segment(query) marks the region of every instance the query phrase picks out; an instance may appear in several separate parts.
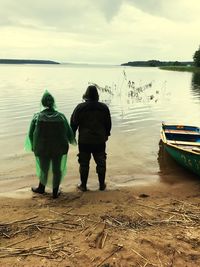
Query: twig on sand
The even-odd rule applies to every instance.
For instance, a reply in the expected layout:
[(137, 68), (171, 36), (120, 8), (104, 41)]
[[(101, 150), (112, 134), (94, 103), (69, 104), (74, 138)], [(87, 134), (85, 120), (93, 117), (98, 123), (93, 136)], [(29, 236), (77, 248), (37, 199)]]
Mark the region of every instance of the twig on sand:
[(29, 237), (24, 239), (23, 239), (14, 243), (7, 245), (7, 247), (11, 247), (17, 244), (21, 243), (30, 239), (34, 237)]
[(183, 211), (178, 210), (172, 211), (162, 209), (158, 207), (154, 207), (146, 205), (139, 203), (137, 203), (137, 205), (147, 208), (159, 211), (165, 213), (171, 214), (183, 217), (184, 214), (185, 218), (186, 216), (188, 220), (193, 221), (191, 220), (196, 221), (200, 221), (200, 216), (195, 211), (195, 213), (194, 215), (190, 209), (189, 214), (187, 214), (185, 213), (189, 211), (181, 210)]
[(8, 225), (16, 223), (21, 223), (25, 222), (26, 224), (26, 222), (36, 218), (39, 216), (33, 216), (25, 219), (17, 220), (11, 222), (3, 223), (4, 225)]
[(159, 251), (157, 251), (157, 255), (160, 265), (160, 267), (163, 267), (163, 265), (160, 258)]
[(173, 267), (174, 266), (175, 256), (176, 251), (175, 248), (172, 255), (172, 259), (170, 264), (169, 267)]
[(136, 203), (137, 205), (151, 209), (159, 211), (166, 213), (173, 214), (178, 214), (175, 212), (169, 211), (161, 209), (162, 208), (154, 207), (150, 206), (139, 203)]
[(18, 255), (21, 256), (26, 256), (35, 255), (43, 257), (52, 258), (58, 257), (57, 253), (58, 253), (62, 250), (63, 250), (64, 245), (63, 242), (58, 243), (52, 244), (51, 245), (51, 250), (48, 244), (48, 246), (39, 246), (27, 248), (16, 248), (4, 247), (0, 247), (0, 258), (10, 257), (14, 257)]
[(10, 236), (5, 233), (2, 234), (5, 236), (5, 237), (10, 239)]
[(49, 230), (53, 230), (66, 231), (74, 231), (71, 229), (65, 228), (55, 227), (45, 226), (41, 226), (39, 227), (44, 228)]
[(90, 215), (88, 214), (79, 214), (67, 213), (67, 215), (74, 216), (86, 216), (86, 217)]
[(192, 203), (180, 200), (176, 199), (173, 200), (180, 203), (184, 203), (182, 204), (187, 205), (194, 207), (193, 208), (199, 209), (198, 206)]
[(122, 249), (123, 247), (123, 245), (119, 245), (119, 243), (116, 248), (115, 247), (114, 251), (111, 251), (113, 252), (109, 255), (99, 263), (96, 267), (100, 267), (103, 263), (111, 257), (116, 253)]
[(107, 232), (105, 233), (104, 231), (104, 234), (102, 238), (101, 248), (103, 248), (105, 244), (105, 242), (107, 238), (108, 233)]
[(73, 217), (67, 218), (47, 219), (41, 219), (37, 217), (39, 216), (34, 216), (29, 218), (21, 220), (17, 220), (10, 222), (1, 223), (0, 226), (1, 233), (0, 234), (7, 238), (11, 239), (12, 238), (17, 235), (24, 233), (29, 233), (29, 234), (35, 231), (39, 231), (42, 232), (41, 228), (42, 229), (46, 229), (64, 231), (76, 231), (84, 228), (85, 226), (81, 220), (74, 222), (74, 218)]
[(144, 260), (146, 261), (145, 265), (146, 267), (146, 264), (151, 264), (153, 266), (158, 266), (155, 264), (151, 263), (148, 259), (143, 256), (138, 252), (132, 248), (131, 249), (135, 254), (139, 256)]
[(105, 221), (102, 229), (97, 235), (95, 239), (96, 247), (101, 248), (101, 250), (104, 246), (107, 235), (107, 233), (105, 233), (106, 222), (105, 224)]

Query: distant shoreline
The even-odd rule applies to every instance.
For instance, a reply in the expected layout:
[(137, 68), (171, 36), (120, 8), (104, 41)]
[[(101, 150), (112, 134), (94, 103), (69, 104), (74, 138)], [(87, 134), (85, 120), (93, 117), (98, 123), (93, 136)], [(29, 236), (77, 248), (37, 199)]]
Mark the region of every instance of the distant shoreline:
[(200, 68), (199, 67), (189, 66), (167, 66), (163, 67), (159, 67), (160, 69), (165, 70), (174, 71), (189, 72), (193, 72), (198, 73), (200, 72)]
[(0, 59), (0, 64), (59, 64), (61, 63), (49, 60), (37, 60), (21, 59)]
[(154, 60), (150, 60), (148, 61), (135, 61), (121, 64), (121, 66), (138, 67), (158, 67), (159, 69), (171, 71), (190, 72), (196, 73), (200, 73), (200, 67), (198, 67), (194, 66), (194, 63), (190, 61), (184, 61), (180, 62), (176, 61), (162, 61)]
[(140, 67), (167, 67), (172, 66), (172, 67), (176, 66), (180, 67), (184, 66), (184, 67), (188, 66), (192, 66), (193, 62), (189, 61), (185, 61), (181, 62), (177, 61), (165, 61), (153, 60), (149, 60), (147, 61), (134, 61), (126, 63), (121, 64), (121, 66), (125, 66)]

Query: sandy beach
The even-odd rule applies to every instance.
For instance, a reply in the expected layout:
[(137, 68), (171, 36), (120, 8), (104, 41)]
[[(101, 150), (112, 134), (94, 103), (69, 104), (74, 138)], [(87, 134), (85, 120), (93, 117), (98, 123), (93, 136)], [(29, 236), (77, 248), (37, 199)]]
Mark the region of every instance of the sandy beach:
[[(40, 267), (45, 266), (82, 267), (103, 267), (154, 266), (165, 267), (180, 266), (184, 267), (200, 266), (200, 200), (200, 183), (196, 178), (192, 180), (184, 180), (177, 183), (169, 183), (153, 182), (147, 185), (138, 185), (130, 187), (121, 187), (113, 189), (109, 184), (107, 190), (103, 192), (93, 189), (87, 192), (78, 192), (74, 189), (62, 188), (62, 193), (58, 199), (53, 200), (50, 189), (45, 195), (32, 194), (29, 185), (23, 186), (23, 181), (17, 190), (6, 192), (1, 192), (0, 196), (1, 200), (0, 217), (1, 217), (0, 246), (0, 266), (35, 266)], [(33, 183), (33, 178), (29, 178), (29, 184)], [(8, 185), (1, 183), (1, 188)], [(173, 176), (168, 178), (173, 180)]]

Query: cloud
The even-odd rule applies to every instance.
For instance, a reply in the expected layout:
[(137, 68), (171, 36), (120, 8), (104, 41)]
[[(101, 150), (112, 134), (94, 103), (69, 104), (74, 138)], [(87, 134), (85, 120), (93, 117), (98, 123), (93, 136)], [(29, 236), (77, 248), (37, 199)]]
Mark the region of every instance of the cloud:
[(109, 2), (110, 1), (100, 0), (99, 1), (93, 0), (86, 0), (82, 1), (76, 0), (71, 1), (61, 0), (52, 1), (46, 0), (36, 0), (32, 1), (28, 0), (20, 0), (16, 1), (10, 0), (1, 0), (0, 21), (0, 25), (11, 25), (25, 27), (34, 27), (42, 30), (47, 28), (54, 30), (71, 31), (75, 31), (79, 32), (87, 27), (96, 27), (96, 23), (97, 24), (103, 21), (102, 17), (102, 13), (105, 19), (109, 21), (112, 17), (117, 11), (120, 5), (121, 0), (116, 0), (116, 4), (113, 5), (113, 1)]
[(146, 13), (160, 17), (161, 17), (172, 20), (179, 21), (190, 21), (195, 19), (195, 18), (199, 17), (200, 6), (199, 5), (199, 0), (189, 0), (191, 1), (185, 0), (127, 0), (127, 2), (137, 8)]
[(123, 3), (123, 0), (100, 0), (98, 1), (94, 1), (94, 2), (99, 9), (100, 7), (100, 9), (108, 22), (110, 22), (115, 15), (119, 12), (120, 8)]
[(0, 32), (1, 36), (0, 51), (0, 58), (5, 57), (16, 57), (47, 58), (63, 61), (108, 62), (119, 63), (133, 60), (164, 59), (179, 59), (188, 60), (199, 45), (199, 38), (197, 34), (199, 30), (200, 22), (199, 16), (200, 10), (199, 0), (98, 0), (58, 0), (54, 1), (46, 0), (0, 0), (1, 7), (0, 12)]
[(109, 24), (120, 12), (124, 5), (132, 6), (142, 11), (142, 12), (156, 16), (174, 20), (191, 20), (198, 16), (200, 11), (200, 7), (196, 11), (197, 4), (199, 0), (187, 0), (118, 0), (82, 0), (84, 1), (76, 0), (71, 1), (61, 0), (52, 1), (46, 0), (20, 0), (16, 1), (10, 0), (0, 0), (1, 7), (0, 12), (0, 26), (7, 26), (14, 25), (14, 26), (35, 28), (43, 30), (49, 29), (70, 32), (82, 32), (88, 29), (95, 29), (101, 26), (101, 24)]

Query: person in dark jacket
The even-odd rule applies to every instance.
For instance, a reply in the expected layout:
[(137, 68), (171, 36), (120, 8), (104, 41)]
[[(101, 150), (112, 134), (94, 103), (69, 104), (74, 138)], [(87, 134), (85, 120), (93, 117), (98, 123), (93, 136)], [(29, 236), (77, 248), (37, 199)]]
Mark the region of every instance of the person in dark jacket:
[(75, 136), (76, 134), (77, 128), (79, 133), (78, 138), (78, 149), (79, 147), (78, 161), (80, 166), (79, 170), (81, 183), (78, 187), (81, 191), (87, 191), (87, 183), (89, 171), (89, 165), (92, 154), (96, 164), (96, 171), (98, 175), (99, 183), (99, 190), (105, 190), (106, 186), (105, 180), (106, 170), (106, 142), (110, 136), (111, 126), (111, 118), (109, 108), (103, 103), (99, 102), (99, 95), (96, 86), (90, 85), (83, 96), (84, 101), (86, 102), (78, 104), (72, 114), (70, 124)]
[(50, 166), (52, 166), (53, 178), (53, 198), (57, 198), (59, 194), (59, 187), (61, 180), (65, 173), (66, 169), (66, 165), (67, 155), (69, 147), (69, 143), (75, 143), (74, 135), (69, 125), (65, 116), (61, 113), (55, 110), (55, 102), (53, 97), (47, 90), (40, 101), (45, 109), (40, 112), (35, 114), (31, 122), (28, 136), (28, 140), (30, 145), (30, 149), (34, 152), (36, 159), (37, 172), (40, 180), (38, 187), (32, 187), (32, 191), (36, 193), (42, 194), (44, 193), (50, 171)]

